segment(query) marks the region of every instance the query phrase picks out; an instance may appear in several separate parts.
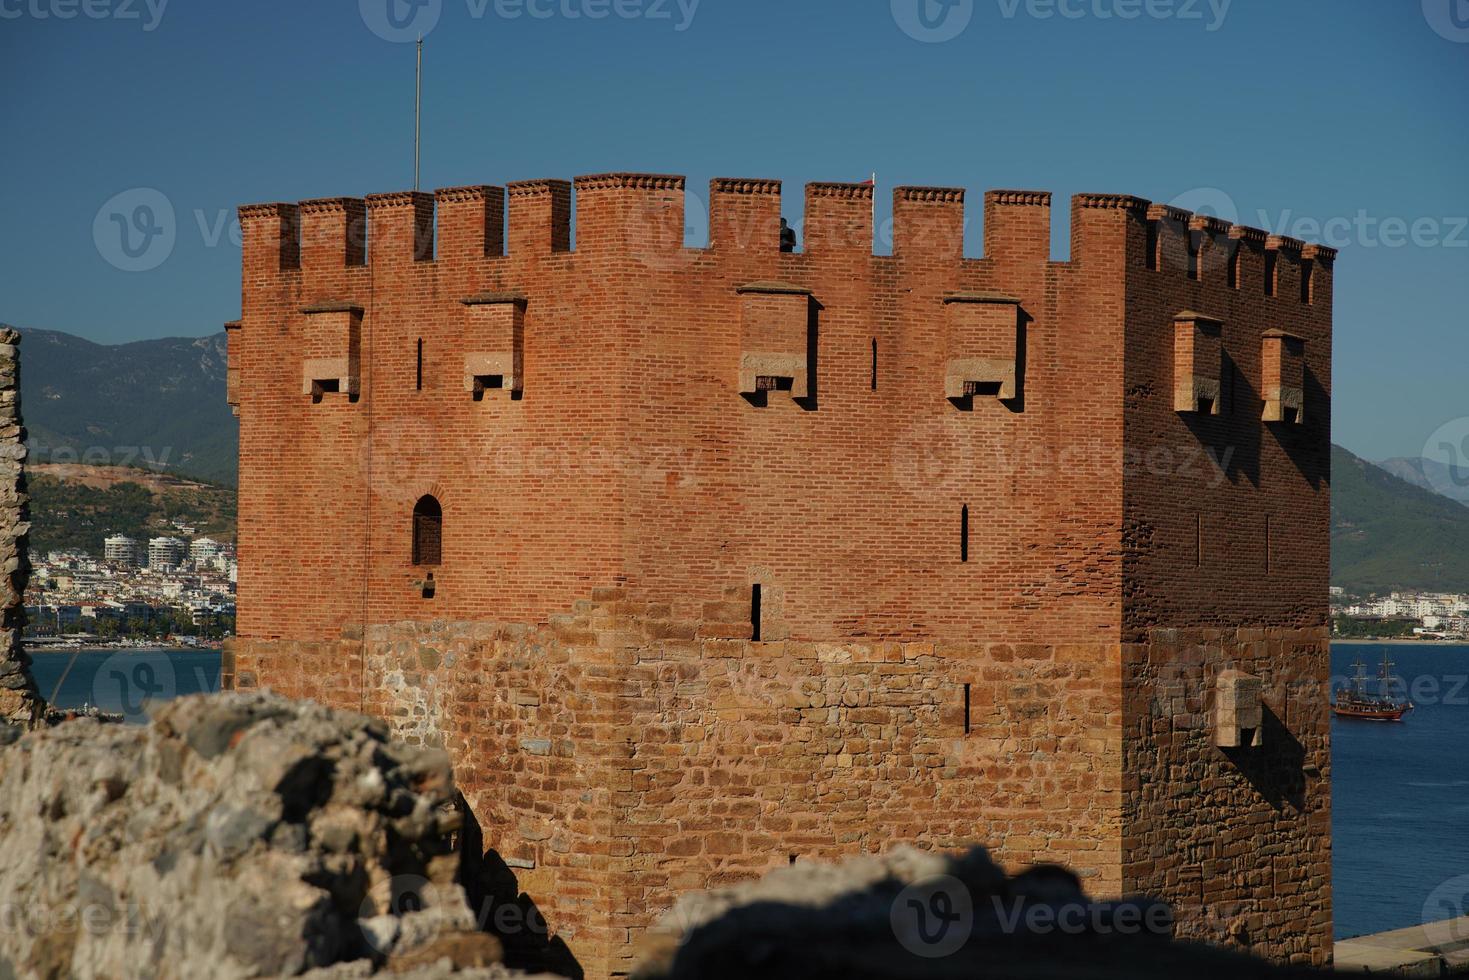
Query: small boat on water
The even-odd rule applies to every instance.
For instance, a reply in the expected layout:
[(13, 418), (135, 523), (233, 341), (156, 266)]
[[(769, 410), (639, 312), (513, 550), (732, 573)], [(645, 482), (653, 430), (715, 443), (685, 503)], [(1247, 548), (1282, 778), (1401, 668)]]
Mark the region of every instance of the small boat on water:
[(1400, 722), (1405, 714), (1414, 707), (1410, 700), (1397, 701), (1391, 695), (1389, 689), (1391, 681), (1390, 669), (1394, 665), (1385, 652), (1378, 674), (1379, 689), (1377, 694), (1369, 693), (1364, 663), (1359, 655), (1355, 665), (1356, 671), (1349, 687), (1338, 692), (1332, 711), (1337, 716), (1364, 720)]

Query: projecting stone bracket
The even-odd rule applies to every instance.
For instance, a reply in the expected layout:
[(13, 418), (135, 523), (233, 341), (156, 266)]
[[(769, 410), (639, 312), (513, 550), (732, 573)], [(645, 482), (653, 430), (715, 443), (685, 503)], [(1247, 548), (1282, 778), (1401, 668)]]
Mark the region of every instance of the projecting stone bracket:
[(363, 312), (361, 307), (338, 301), (325, 301), (305, 307), (300, 311), (306, 316), (305, 348), (307, 355), (303, 360), (303, 393), (319, 400), (327, 393), (341, 393), (355, 399), (360, 393), (360, 341)]
[(1288, 425), (1301, 425), (1304, 419), (1304, 354), (1305, 342), (1301, 337), (1273, 328), (1262, 335), (1262, 384), (1264, 403), (1262, 418), (1264, 422)]
[(1219, 675), (1216, 682), (1214, 714), (1215, 744), (1221, 748), (1260, 748), (1263, 744), (1263, 722), (1264, 708), (1262, 698), (1263, 685), (1261, 678), (1235, 670), (1226, 670)]
[(739, 383), (740, 393), (747, 396), (764, 396), (771, 392), (787, 393), (794, 400), (807, 399), (809, 392), (809, 370), (807, 358), (803, 355), (752, 352), (742, 354)]
[(464, 360), (464, 388), (473, 395), (475, 400), (481, 400), (487, 390), (507, 390), (513, 399), (522, 393), (522, 382), (519, 359), (515, 353), (508, 352), (466, 354)]
[(1223, 364), (1222, 322), (1186, 309), (1174, 317), (1174, 410), (1179, 413), (1206, 416), (1218, 416), (1222, 414), (1220, 378)]
[(797, 404), (809, 406), (814, 403), (814, 371), (817, 311), (819, 307), (810, 290), (801, 286), (772, 281), (759, 281), (737, 287), (741, 308), (741, 356), (739, 366), (738, 389), (741, 395), (757, 406), (765, 405), (770, 392), (788, 394)]
[(945, 396), (954, 402), (985, 395), (992, 395), (1002, 401), (1013, 401), (1017, 396), (1016, 363), (1013, 359), (983, 358), (953, 359), (947, 362), (945, 380)]
[(961, 410), (972, 410), (975, 397), (993, 397), (1016, 411), (1021, 410), (1028, 319), (1021, 310), (1018, 299), (1001, 294), (980, 292), (956, 292), (945, 295), (947, 359), (945, 363), (944, 392), (946, 398)]
[(468, 334), (487, 348), (466, 354), (464, 361), (464, 388), (477, 401), (482, 400), (487, 390), (506, 390), (512, 399), (518, 399), (523, 394), (523, 348), (527, 299), (521, 292), (480, 292), (460, 301), (466, 308)]

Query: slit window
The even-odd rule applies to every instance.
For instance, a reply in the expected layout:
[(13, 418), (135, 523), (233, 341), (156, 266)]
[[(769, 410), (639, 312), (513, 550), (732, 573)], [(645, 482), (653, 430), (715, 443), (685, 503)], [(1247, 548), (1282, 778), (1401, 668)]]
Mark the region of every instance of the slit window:
[(1311, 260), (1304, 260), (1301, 267), (1301, 303), (1308, 305), (1313, 304), (1313, 294), (1315, 263)]
[(1227, 283), (1229, 288), (1238, 290), (1240, 283), (1240, 268), (1243, 249), (1235, 242), (1227, 266)]
[(1188, 238), (1187, 278), (1196, 281), (1200, 278), (1200, 255), (1202, 247), (1203, 231), (1190, 231)]
[(422, 338), (417, 339), (416, 362), (416, 376), (415, 380), (416, 390), (423, 391), (424, 363), (424, 343)]
[(1146, 227), (1145, 265), (1148, 270), (1157, 271), (1158, 267), (1159, 233), (1157, 221), (1147, 221)]
[(966, 564), (969, 560), (969, 509), (966, 503), (961, 509), (960, 548), (960, 561)]
[(1271, 517), (1267, 515), (1264, 518), (1264, 570), (1268, 575), (1271, 570)]
[(762, 586), (757, 583), (751, 586), (751, 639), (755, 642), (761, 642), (762, 636)]
[(442, 509), (436, 498), (429, 494), (419, 499), (413, 510), (412, 531), (412, 561), (415, 566), (439, 566), (442, 562)]
[(1278, 253), (1272, 250), (1266, 250), (1265, 256), (1264, 291), (1266, 296), (1276, 296), (1277, 263)]
[(876, 391), (878, 387), (878, 344), (875, 338), (871, 342), (871, 361), (870, 390)]
[(971, 684), (966, 682), (963, 686), (963, 718), (964, 734), (971, 734)]

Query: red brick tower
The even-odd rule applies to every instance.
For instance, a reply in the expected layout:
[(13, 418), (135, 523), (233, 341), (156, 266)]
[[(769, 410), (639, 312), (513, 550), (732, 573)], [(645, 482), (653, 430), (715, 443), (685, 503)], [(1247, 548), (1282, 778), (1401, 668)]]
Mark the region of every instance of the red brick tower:
[(1148, 891), (1178, 904), (1185, 933), (1243, 943), (1276, 958), (1323, 963), (1330, 945), (1327, 580), (1332, 251), (1112, 194), (1073, 198), (1071, 259), (1050, 261), (1050, 194), (995, 190), (984, 198), (984, 259), (963, 257), (964, 191), (942, 187), (895, 190), (892, 256), (873, 256), (871, 186), (815, 183), (806, 189), (803, 251), (781, 251), (779, 181), (720, 178), (709, 186), (709, 248), (684, 247), (684, 179), (667, 175), (609, 174), (554, 181), (244, 207), (244, 318), (230, 334), (231, 396), (241, 418), (239, 634), (226, 667), (237, 682), (383, 715), (405, 736), (445, 745), (487, 838), (592, 977), (626, 973), (631, 942), (678, 892), (754, 875), (798, 857), (830, 857), (909, 841), (941, 849), (983, 841), (1007, 864), (1060, 860), (1090, 877), (1093, 892)]

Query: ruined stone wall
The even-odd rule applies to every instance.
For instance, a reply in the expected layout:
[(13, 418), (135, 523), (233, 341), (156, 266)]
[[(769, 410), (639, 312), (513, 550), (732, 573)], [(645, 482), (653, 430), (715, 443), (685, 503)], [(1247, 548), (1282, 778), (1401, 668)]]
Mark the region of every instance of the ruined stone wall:
[(30, 662), (21, 645), (24, 594), (29, 574), (26, 540), (29, 529), (24, 469), (26, 447), (19, 395), (19, 332), (9, 328), (0, 329), (0, 722), (29, 726), (37, 720), (43, 705), (29, 670)]

